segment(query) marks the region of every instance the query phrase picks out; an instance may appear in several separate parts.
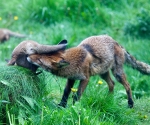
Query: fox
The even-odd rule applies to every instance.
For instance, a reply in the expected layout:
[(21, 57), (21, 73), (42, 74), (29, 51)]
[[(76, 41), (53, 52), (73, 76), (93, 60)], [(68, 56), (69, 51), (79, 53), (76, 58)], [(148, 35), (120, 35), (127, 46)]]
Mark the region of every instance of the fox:
[(68, 98), (72, 88), (76, 80), (80, 81), (77, 92), (76, 96), (73, 97), (73, 104), (80, 99), (88, 83), (91, 76), (98, 75), (103, 79), (105, 80), (108, 86), (110, 94), (111, 93), (113, 93), (115, 84), (110, 75), (111, 71), (114, 77), (115, 77), (117, 81), (123, 85), (126, 91), (128, 100), (128, 107), (131, 108), (134, 106), (134, 102), (132, 96), (132, 91), (129, 83), (126, 78), (126, 74), (124, 73), (123, 66), (125, 63), (129, 64), (132, 68), (136, 69), (141, 73), (149, 75), (150, 73), (150, 65), (147, 64), (138, 60), (130, 54), (120, 45), (111, 37), (107, 35), (99, 35), (97, 36), (92, 36), (85, 39), (81, 42), (78, 46), (67, 49), (63, 51), (57, 51), (56, 53), (50, 54), (33, 54), (28, 56), (27, 59), (30, 63), (34, 64), (55, 75), (61, 77), (67, 78), (67, 82), (64, 90), (62, 98), (59, 104), (59, 106), (66, 107)]
[(67, 41), (65, 40), (60, 41), (57, 45), (47, 45), (39, 44), (38, 42), (31, 40), (26, 40), (21, 42), (14, 48), (13, 52), (12, 50), (11, 58), (7, 63), (8, 66), (15, 65), (16, 65), (29, 69), (34, 72), (37, 72), (35, 71), (39, 68), (36, 65), (32, 64), (27, 61), (27, 56), (30, 54), (34, 54), (39, 53), (37, 54), (48, 53), (52, 53), (56, 51), (63, 50), (65, 49), (67, 45)]
[(14, 32), (8, 29), (5, 29), (1, 28), (0, 31), (0, 43), (2, 43), (8, 40), (9, 40), (9, 39), (11, 36), (21, 38), (27, 37), (25, 35)]

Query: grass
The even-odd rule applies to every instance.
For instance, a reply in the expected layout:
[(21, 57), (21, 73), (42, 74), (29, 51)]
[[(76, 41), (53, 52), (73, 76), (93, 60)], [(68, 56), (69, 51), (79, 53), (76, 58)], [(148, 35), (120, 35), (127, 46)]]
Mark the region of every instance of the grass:
[[(65, 85), (66, 79), (60, 78), (44, 71), (41, 75), (36, 76), (29, 71), (21, 67), (14, 66), (12, 67), (7, 66), (5, 59), (11, 59), (11, 53), (15, 47), (22, 41), (26, 39), (31, 39), (43, 44), (56, 44), (63, 39), (68, 39), (68, 48), (76, 46), (84, 39), (92, 35), (107, 34), (111, 36), (123, 46), (128, 52), (139, 60), (143, 61), (150, 64), (149, 49), (150, 44), (148, 39), (149, 33), (149, 27), (145, 25), (149, 24), (149, 11), (148, 0), (145, 1), (141, 0), (138, 1), (134, 0), (116, 0), (84, 1), (80, 2), (76, 0), (71, 1), (67, 0), (61, 0), (55, 1), (43, 0), (42, 2), (39, 0), (23, 0), (19, 1), (15, 0), (4, 2), (6, 1), (2, 0), (1, 3), (2, 5), (0, 9), (0, 27), (7, 28), (20, 33), (28, 35), (25, 39), (12, 38), (6, 42), (0, 45), (0, 70), (1, 74), (0, 79), (0, 124), (4, 123), (3, 121), (7, 122), (7, 124), (34, 125), (92, 125), (90, 124), (99, 125), (149, 125), (150, 121), (150, 93), (149, 91), (150, 87), (149, 83), (150, 79), (149, 76), (144, 75), (133, 69), (128, 66), (124, 66), (128, 81), (129, 81), (132, 89), (135, 105), (133, 109), (127, 108), (127, 102), (125, 90), (121, 84), (120, 84), (113, 78), (116, 84), (115, 87), (115, 91), (113, 95), (108, 95), (108, 88), (105, 82), (101, 85), (97, 84), (100, 79), (98, 76), (91, 78), (86, 90), (83, 95), (80, 101), (73, 105), (72, 104), (72, 92), (69, 100), (67, 108), (58, 109), (57, 105), (61, 99)], [(144, 31), (144, 36), (141, 31), (142, 27), (147, 27)], [(143, 9), (148, 14), (142, 13)], [(10, 101), (10, 94), (13, 98)], [(17, 16), (18, 20), (13, 19)], [(78, 83), (76, 83), (75, 88), (77, 87)]]

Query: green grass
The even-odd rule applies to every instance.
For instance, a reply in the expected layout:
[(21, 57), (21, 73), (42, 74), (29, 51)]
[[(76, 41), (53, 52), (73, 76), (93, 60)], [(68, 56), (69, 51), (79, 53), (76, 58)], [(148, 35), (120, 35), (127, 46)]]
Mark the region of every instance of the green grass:
[[(149, 39), (149, 7), (148, 0), (142, 1), (144, 0), (135, 1), (137, 0), (102, 0), (98, 1), (90, 0), (83, 0), (82, 2), (77, 0), (60, 0), (56, 1), (52, 0), (20, 0), (22, 1), (15, 0), (7, 1), (1, 0), (0, 15), (0, 27), (7, 28), (20, 33), (27, 35), (25, 39), (12, 38), (6, 42), (0, 45), (0, 111), (0, 123), (1, 125), (6, 117), (7, 124), (34, 125), (115, 125), (149, 125), (150, 121), (150, 93), (149, 76), (144, 75), (133, 69), (128, 66), (124, 66), (125, 72), (132, 89), (135, 105), (133, 109), (127, 108), (127, 100), (125, 90), (122, 85), (113, 78), (116, 84), (114, 94), (112, 95), (108, 95), (108, 88), (104, 80), (102, 85), (97, 84), (100, 79), (98, 76), (94, 77), (91, 77), (90, 81), (80, 101), (73, 105), (72, 104), (72, 92), (69, 99), (67, 108), (58, 108), (57, 105), (61, 99), (65, 85), (66, 79), (57, 77), (45, 71), (41, 75), (36, 76), (31, 72), (24, 68), (15, 66), (11, 67), (7, 66), (5, 59), (11, 59), (11, 53), (15, 47), (22, 41), (26, 39), (31, 39), (43, 44), (56, 44), (63, 39), (68, 39), (68, 48), (76, 46), (84, 39), (92, 35), (107, 34), (113, 37), (120, 44), (132, 55), (138, 59), (147, 63), (150, 64), (149, 49), (150, 44)], [(18, 20), (14, 20), (14, 16), (18, 16)], [(74, 86), (77, 87), (78, 83)], [(144, 30), (144, 36), (143, 33), (143, 28)]]

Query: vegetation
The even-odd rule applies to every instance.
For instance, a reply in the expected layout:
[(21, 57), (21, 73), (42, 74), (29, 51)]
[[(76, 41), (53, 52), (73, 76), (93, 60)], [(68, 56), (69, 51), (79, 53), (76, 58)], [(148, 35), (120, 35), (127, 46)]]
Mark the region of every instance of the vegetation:
[[(11, 59), (11, 53), (16, 45), (25, 39), (10, 38), (10, 40), (0, 45), (0, 73), (1, 71), (0, 80), (0, 124), (5, 123), (13, 125), (31, 125), (29, 124), (38, 125), (93, 125), (149, 125), (150, 121), (150, 83), (149, 85), (150, 78), (127, 66), (124, 67), (133, 92), (133, 94), (135, 105), (133, 109), (127, 108), (127, 102), (125, 90), (122, 85), (121, 85), (113, 78), (116, 84), (114, 95), (109, 95), (107, 84), (97, 76), (91, 78), (86, 90), (83, 95), (80, 101), (73, 105), (72, 104), (72, 97), (70, 96), (67, 108), (60, 108), (56, 105), (60, 102), (65, 85), (66, 79), (60, 78), (44, 71), (39, 75), (37, 76), (30, 71), (24, 68), (16, 66), (7, 66), (5, 59)], [(107, 34), (114, 38), (120, 44), (134, 56), (139, 60), (143, 61), (150, 64), (149, 49), (150, 44), (149, 40), (150, 32), (150, 16), (149, 9), (150, 11), (149, 0), (100, 0), (99, 1), (93, 0), (84, 0), (80, 1), (76, 0), (41, 0), (15, 0), (7, 1), (1, 0), (0, 15), (0, 27), (10, 29), (13, 31), (27, 35), (27, 39), (31, 39), (43, 44), (56, 44), (63, 39), (68, 39), (68, 48), (76, 46), (84, 39), (92, 35)], [(74, 88), (77, 88), (78, 84), (77, 82)], [(102, 84), (98, 84), (99, 80), (101, 81)]]

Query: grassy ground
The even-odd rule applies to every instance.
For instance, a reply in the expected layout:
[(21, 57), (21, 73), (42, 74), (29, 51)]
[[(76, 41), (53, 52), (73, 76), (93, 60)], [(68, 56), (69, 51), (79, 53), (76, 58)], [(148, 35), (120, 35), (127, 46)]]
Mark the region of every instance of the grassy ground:
[[(56, 44), (63, 39), (68, 39), (68, 48), (78, 45), (80, 41), (92, 35), (107, 34), (111, 36), (123, 46), (131, 54), (140, 60), (150, 64), (149, 50), (150, 42), (149, 43), (150, 30), (149, 5), (147, 0), (144, 3), (143, 0), (135, 1), (137, 0), (104, 0), (96, 1), (92, 0), (87, 1), (67, 0), (57, 0), (59, 1), (49, 0), (20, 0), (22, 1), (15, 0), (7, 1), (1, 0), (0, 17), (0, 27), (9, 29), (27, 35), (27, 37), (23, 39), (12, 38), (6, 42), (0, 45), (0, 72), (2, 73), (0, 77), (0, 106), (5, 108), (0, 108), (0, 124), (2, 124), (5, 117), (8, 124), (22, 124), (27, 125), (31, 124), (52, 125), (92, 125), (90, 124), (99, 125), (149, 125), (150, 121), (150, 87), (149, 83), (150, 79), (149, 76), (144, 75), (126, 65), (124, 68), (129, 82), (133, 91), (133, 94), (135, 105), (133, 109), (127, 108), (127, 102), (125, 90), (122, 85), (113, 78), (116, 84), (114, 94), (108, 96), (108, 88), (104, 80), (102, 85), (98, 85), (98, 81), (101, 80), (98, 76), (94, 77), (91, 77), (89, 84), (80, 101), (73, 106), (72, 103), (72, 92), (69, 100), (67, 108), (63, 109), (58, 108), (57, 105), (60, 102), (66, 80), (52, 75), (50, 73), (44, 72), (39, 76), (32, 76), (30, 72), (23, 68), (13, 67), (8, 67), (6, 64), (5, 59), (10, 59), (12, 50), (22, 41), (25, 39), (31, 39), (43, 44)], [(13, 98), (13, 103), (11, 102), (9, 95), (10, 91)], [(21, 94), (18, 89), (24, 87)], [(32, 87), (30, 84), (37, 85)], [(4, 98), (3, 94), (8, 96)], [(75, 88), (77, 87), (78, 83), (76, 83)], [(40, 96), (32, 96), (35, 94)]]

